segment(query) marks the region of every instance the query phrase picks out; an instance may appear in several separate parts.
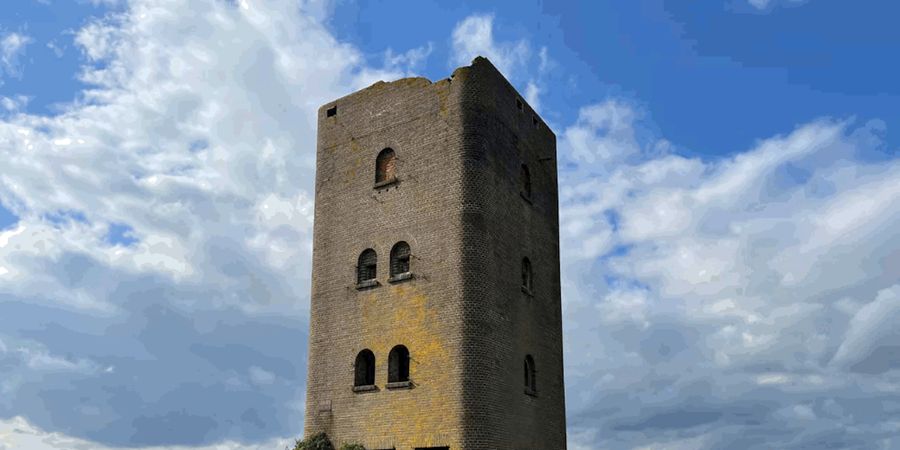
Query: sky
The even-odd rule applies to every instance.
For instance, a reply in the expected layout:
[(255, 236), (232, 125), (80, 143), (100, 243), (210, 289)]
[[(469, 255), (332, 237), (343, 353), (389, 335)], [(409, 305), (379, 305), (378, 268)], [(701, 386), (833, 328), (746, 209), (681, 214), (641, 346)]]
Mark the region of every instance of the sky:
[(418, 75), (440, 80), (478, 55), (488, 56), (555, 131), (558, 145), (567, 429), (570, 449), (900, 449), (900, 216), (900, 27), (900, 3), (883, 0), (765, 0), (540, 2), (531, 0), (434, 2), (251, 0), (21, 0), (3, 3), (0, 26), (0, 449), (281, 449), (302, 434), (310, 280), (316, 112), (319, 105), (379, 81)]

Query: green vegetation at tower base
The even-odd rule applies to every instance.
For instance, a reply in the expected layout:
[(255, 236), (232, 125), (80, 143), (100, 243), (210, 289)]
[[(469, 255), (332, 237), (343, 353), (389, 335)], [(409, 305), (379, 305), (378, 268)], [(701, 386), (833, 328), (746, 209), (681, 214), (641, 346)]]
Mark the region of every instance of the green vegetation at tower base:
[[(294, 448), (291, 450), (335, 450), (335, 449), (327, 435), (324, 433), (318, 433), (303, 440), (296, 441)], [(359, 444), (353, 444), (345, 443), (340, 448), (340, 450), (366, 450), (365, 447)]]

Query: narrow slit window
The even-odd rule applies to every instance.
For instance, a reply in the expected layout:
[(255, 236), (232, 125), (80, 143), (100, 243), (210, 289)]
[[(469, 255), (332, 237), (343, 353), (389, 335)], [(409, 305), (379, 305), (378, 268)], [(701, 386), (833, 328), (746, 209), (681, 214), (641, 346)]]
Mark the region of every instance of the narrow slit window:
[(532, 185), (531, 181), (530, 172), (526, 164), (522, 164), (520, 173), (521, 193), (526, 199), (530, 199), (532, 194)]
[(526, 355), (524, 362), (524, 385), (526, 392), (532, 393), (536, 392), (536, 373), (534, 360), (531, 355)]
[(516, 106), (519, 111), (523, 111), (524, 109), (524, 105), (520, 98), (519, 100), (517, 97), (516, 102)]
[(363, 284), (363, 283), (375, 280), (377, 273), (377, 253), (372, 249), (365, 249), (360, 255), (358, 259), (357, 272), (357, 284)]
[(525, 291), (529, 293), (533, 292), (533, 273), (532, 266), (530, 261), (527, 257), (522, 259), (521, 267), (522, 287)]

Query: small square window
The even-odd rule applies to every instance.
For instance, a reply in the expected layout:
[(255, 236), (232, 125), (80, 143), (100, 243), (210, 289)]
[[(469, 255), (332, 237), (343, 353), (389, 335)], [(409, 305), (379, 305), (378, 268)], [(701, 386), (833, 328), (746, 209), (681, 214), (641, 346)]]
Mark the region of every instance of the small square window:
[(332, 117), (336, 115), (337, 111), (337, 107), (336, 105), (332, 107), (328, 109), (327, 108), (326, 115), (328, 117)]

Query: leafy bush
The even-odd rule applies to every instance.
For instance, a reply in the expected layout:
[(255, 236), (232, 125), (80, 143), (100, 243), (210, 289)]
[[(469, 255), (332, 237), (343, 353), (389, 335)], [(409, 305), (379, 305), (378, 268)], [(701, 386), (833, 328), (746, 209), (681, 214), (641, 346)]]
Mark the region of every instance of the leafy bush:
[(334, 447), (326, 434), (323, 432), (311, 436), (306, 439), (297, 441), (293, 450), (335, 450)]
[(352, 443), (346, 443), (341, 446), (340, 450), (366, 450), (364, 446), (360, 444)]

